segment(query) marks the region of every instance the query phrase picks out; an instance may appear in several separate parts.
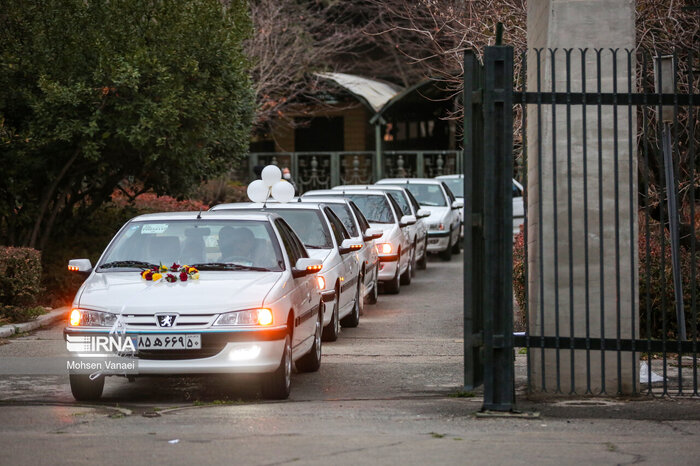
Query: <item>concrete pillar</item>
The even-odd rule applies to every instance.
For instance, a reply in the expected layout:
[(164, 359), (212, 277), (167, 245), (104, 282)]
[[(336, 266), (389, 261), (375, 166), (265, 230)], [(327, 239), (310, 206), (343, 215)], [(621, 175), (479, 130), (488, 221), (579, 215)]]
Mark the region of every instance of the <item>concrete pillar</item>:
[[(638, 338), (637, 258), (636, 157), (634, 108), (630, 133), (627, 107), (618, 107), (616, 118), (612, 106), (602, 107), (600, 123), (600, 151), (603, 167), (599, 169), (599, 123), (596, 105), (587, 105), (585, 118), (580, 105), (572, 106), (568, 127), (566, 106), (546, 104), (541, 106), (539, 126), (537, 104), (527, 107), (528, 169), (528, 225), (530, 334), (567, 337), (572, 334), (577, 337), (588, 337), (595, 338)], [(540, 87), (543, 92), (566, 92), (566, 48), (572, 48), (570, 82), (571, 92), (581, 92), (583, 83), (580, 48), (588, 48), (585, 58), (585, 87), (588, 92), (597, 92), (596, 48), (603, 48), (601, 72), (602, 92), (612, 92), (615, 81), (619, 92), (628, 92), (627, 50), (635, 47), (634, 0), (538, 0), (528, 2), (527, 21), (528, 38), (527, 91), (537, 91), (537, 56), (532, 49), (543, 48), (540, 58)], [(590, 365), (590, 391), (597, 395), (604, 388), (608, 394), (629, 393), (638, 367), (630, 352), (621, 353), (618, 378), (618, 353), (611, 347), (605, 352), (590, 350), (588, 362), (585, 350), (557, 350), (531, 348), (532, 385), (535, 390), (587, 393), (587, 365)], [(618, 191), (619, 262), (616, 258), (615, 187)], [(588, 215), (588, 287), (586, 281), (584, 210)], [(613, 58), (610, 48), (618, 48), (617, 79), (613, 77)], [(584, 148), (587, 165), (587, 196), (584, 196)], [(569, 194), (571, 194), (572, 222), (569, 226)], [(571, 170), (567, 166), (567, 150), (571, 152)], [(553, 60), (548, 49), (558, 49)], [(599, 218), (602, 211), (602, 236)], [(586, 309), (586, 291), (588, 295), (588, 313)], [(615, 176), (616, 153), (618, 170)]]

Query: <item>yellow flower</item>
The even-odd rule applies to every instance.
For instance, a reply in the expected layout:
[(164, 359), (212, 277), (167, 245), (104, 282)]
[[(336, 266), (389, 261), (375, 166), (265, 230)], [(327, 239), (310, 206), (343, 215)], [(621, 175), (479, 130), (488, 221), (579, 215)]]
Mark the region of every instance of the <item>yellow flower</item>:
[(200, 279), (199, 278), (199, 272), (197, 272), (191, 275), (191, 279), (196, 280)]
[(142, 278), (146, 279), (145, 278), (145, 277), (148, 271), (149, 273), (149, 270), (144, 270), (141, 274)]
[(158, 273), (154, 273), (152, 278), (154, 282), (160, 280), (162, 278), (162, 274)]

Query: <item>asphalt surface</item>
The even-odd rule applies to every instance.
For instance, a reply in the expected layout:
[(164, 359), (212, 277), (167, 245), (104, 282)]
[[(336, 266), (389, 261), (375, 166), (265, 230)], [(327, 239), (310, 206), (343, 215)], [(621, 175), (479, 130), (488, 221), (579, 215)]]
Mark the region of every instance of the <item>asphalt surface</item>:
[[(379, 305), (366, 306), (358, 329), (344, 329), (338, 342), (324, 344), (322, 367), (316, 374), (293, 374), (291, 399), (284, 402), (260, 401), (256, 386), (250, 379), (219, 377), (194, 378), (144, 377), (130, 383), (122, 378), (108, 378), (102, 402), (78, 405), (71, 396), (67, 376), (0, 376), (0, 464), (140, 464), (157, 462), (175, 464), (497, 464), (624, 464), (650, 462), (661, 464), (695, 464), (700, 450), (700, 403), (696, 400), (616, 400), (518, 399), (521, 410), (541, 413), (536, 419), (500, 418), (476, 419), (482, 401), (479, 394), (460, 394), (463, 374), (462, 348), (462, 265), (458, 257), (448, 264), (435, 259), (397, 296), (380, 295)], [(64, 352), (60, 325), (9, 340), (0, 347), (0, 364), (12, 357), (51, 356)]]

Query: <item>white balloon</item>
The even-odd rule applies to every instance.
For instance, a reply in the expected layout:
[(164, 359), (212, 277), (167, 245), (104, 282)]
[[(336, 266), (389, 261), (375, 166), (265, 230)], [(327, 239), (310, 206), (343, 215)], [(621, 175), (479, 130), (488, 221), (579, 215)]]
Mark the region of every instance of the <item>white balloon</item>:
[(281, 171), (278, 166), (272, 165), (268, 165), (262, 170), (261, 177), (266, 186), (271, 187), (276, 183), (282, 179), (282, 175)]
[(269, 187), (261, 180), (255, 180), (248, 185), (247, 192), (248, 197), (254, 202), (260, 203), (264, 203), (268, 199), (269, 191)]
[(290, 201), (294, 198), (295, 192), (294, 188), (292, 184), (285, 180), (281, 180), (272, 186), (271, 194), (274, 199), (281, 203), (285, 203)]

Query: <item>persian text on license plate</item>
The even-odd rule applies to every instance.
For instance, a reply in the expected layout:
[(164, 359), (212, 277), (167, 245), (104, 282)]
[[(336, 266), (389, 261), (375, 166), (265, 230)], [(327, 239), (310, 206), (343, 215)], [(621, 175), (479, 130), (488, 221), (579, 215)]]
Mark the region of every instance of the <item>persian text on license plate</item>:
[(158, 334), (156, 335), (139, 335), (137, 348), (140, 350), (174, 350), (201, 349), (201, 334)]

